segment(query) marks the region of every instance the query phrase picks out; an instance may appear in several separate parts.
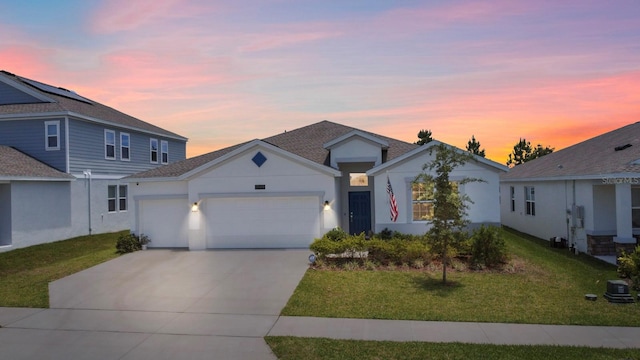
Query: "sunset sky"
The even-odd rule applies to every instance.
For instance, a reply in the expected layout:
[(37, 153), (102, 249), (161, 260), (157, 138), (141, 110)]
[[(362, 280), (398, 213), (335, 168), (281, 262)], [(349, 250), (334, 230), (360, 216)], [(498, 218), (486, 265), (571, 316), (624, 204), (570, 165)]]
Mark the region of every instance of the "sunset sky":
[(474, 134), (490, 158), (503, 164), (519, 137), (558, 149), (630, 123), (640, 121), (640, 4), (638, 0), (435, 1), (203, 0), (0, 0), (0, 68), (18, 75), (73, 90), (89, 98), (189, 138), (186, 155), (193, 156), (252, 139), (262, 138), (323, 120), (328, 120), (414, 143), (419, 129), (431, 129), (435, 139), (463, 148)]

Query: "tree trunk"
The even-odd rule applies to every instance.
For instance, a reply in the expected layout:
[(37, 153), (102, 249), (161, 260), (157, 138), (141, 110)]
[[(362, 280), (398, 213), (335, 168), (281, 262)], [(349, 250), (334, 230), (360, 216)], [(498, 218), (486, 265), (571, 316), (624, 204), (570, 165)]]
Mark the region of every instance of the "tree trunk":
[(446, 275), (447, 265), (448, 245), (448, 241), (445, 239), (444, 241), (442, 263), (443, 269), (443, 276), (442, 281), (443, 279), (443, 284), (446, 284)]

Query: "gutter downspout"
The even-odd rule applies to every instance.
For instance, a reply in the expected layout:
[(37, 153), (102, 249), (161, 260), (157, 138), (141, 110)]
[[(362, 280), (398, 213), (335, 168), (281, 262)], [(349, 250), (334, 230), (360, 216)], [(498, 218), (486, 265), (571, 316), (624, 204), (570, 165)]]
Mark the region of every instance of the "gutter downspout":
[(92, 175), (90, 169), (88, 169), (83, 171), (84, 177), (85, 175), (85, 180), (88, 180), (88, 227), (89, 235), (92, 235), (92, 221), (91, 194), (91, 179)]

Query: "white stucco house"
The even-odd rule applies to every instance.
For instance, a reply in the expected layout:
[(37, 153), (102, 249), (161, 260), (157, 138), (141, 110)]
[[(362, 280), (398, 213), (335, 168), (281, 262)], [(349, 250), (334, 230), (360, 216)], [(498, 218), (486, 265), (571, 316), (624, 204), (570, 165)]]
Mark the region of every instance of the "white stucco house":
[(567, 239), (569, 245), (581, 252), (586, 252), (595, 256), (609, 256), (618, 254), (622, 250), (631, 250), (635, 247), (640, 230), (640, 123), (634, 123), (590, 139), (526, 163), (516, 166), (501, 176), (500, 184), (501, 204), (501, 217), (503, 225), (545, 239), (558, 237)]
[[(432, 205), (428, 191), (423, 184), (414, 183), (415, 178), (430, 159), (428, 148), (440, 143), (436, 141), (420, 146), (327, 121), (314, 124), (263, 139), (258, 139), (133, 175), (127, 178), (131, 192), (130, 219), (132, 232), (147, 235), (152, 239), (151, 247), (187, 248), (194, 250), (212, 248), (307, 248), (313, 239), (338, 226), (351, 233), (378, 232), (385, 229), (417, 234), (426, 232)], [(504, 166), (480, 156), (452, 173), (452, 180), (468, 177), (482, 178), (486, 182), (461, 185), (459, 190), (469, 195), (474, 202), (469, 211), (469, 220), (474, 224), (500, 224), (499, 175), (508, 169)], [(393, 220), (390, 213), (390, 196), (386, 190), (389, 182), (396, 200), (397, 217)]]

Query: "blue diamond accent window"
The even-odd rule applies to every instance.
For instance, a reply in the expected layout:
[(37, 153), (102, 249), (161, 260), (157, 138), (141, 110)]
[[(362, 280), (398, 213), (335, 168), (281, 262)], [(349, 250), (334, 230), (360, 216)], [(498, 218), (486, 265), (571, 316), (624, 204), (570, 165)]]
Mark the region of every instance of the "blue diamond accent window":
[(266, 162), (267, 158), (260, 152), (258, 152), (252, 159), (253, 162), (259, 167), (260, 167)]

